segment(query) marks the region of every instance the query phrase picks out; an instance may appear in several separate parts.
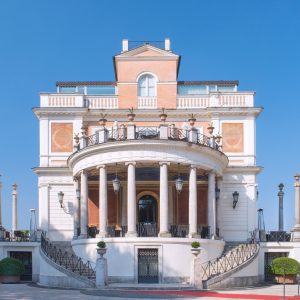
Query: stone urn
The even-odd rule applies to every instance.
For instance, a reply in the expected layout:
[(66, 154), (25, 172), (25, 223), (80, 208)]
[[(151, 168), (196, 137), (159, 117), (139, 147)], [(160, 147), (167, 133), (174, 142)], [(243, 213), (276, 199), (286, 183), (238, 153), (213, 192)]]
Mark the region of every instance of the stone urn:
[(196, 119), (197, 118), (189, 118), (188, 121), (190, 126), (193, 127), (195, 125)]
[(100, 118), (98, 122), (99, 125), (101, 126), (105, 126), (107, 122), (107, 119), (105, 118)]
[(217, 134), (215, 137), (216, 142), (219, 144), (220, 143), (222, 138), (221, 135)]
[(165, 123), (165, 122), (167, 118), (167, 114), (163, 113), (159, 115), (159, 116), (161, 120), (161, 121)]
[(213, 134), (214, 128), (213, 123), (209, 123), (207, 129), (209, 133), (209, 134)]
[(130, 121), (130, 122), (134, 121), (134, 119), (136, 115), (134, 113), (130, 113), (126, 116), (128, 117), (128, 121)]
[(107, 248), (97, 248), (97, 252), (100, 256), (100, 258), (104, 258), (103, 257), (106, 253), (107, 252)]
[(191, 253), (196, 257), (200, 254), (201, 250), (200, 248), (191, 248)]

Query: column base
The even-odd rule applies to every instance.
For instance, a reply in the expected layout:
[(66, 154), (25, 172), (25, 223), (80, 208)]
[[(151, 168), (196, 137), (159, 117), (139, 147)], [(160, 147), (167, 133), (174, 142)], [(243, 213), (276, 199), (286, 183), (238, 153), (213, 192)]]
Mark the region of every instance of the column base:
[(201, 238), (201, 236), (196, 232), (192, 233), (189, 233), (188, 236), (190, 238)]
[(159, 232), (158, 237), (171, 237), (171, 233), (167, 232)]
[(137, 235), (138, 237), (137, 232), (132, 232), (134, 231), (130, 232), (127, 232), (125, 235), (125, 237), (137, 237)]
[(108, 237), (108, 233), (106, 232), (99, 232), (96, 236), (96, 238), (104, 238)]
[(300, 242), (300, 226), (298, 225), (297, 227), (297, 225), (293, 228), (292, 233), (293, 231), (293, 241), (296, 242)]
[(87, 234), (82, 234), (77, 238), (80, 239), (87, 239)]
[(77, 234), (76, 236), (73, 236), (73, 240), (77, 240), (78, 238)]

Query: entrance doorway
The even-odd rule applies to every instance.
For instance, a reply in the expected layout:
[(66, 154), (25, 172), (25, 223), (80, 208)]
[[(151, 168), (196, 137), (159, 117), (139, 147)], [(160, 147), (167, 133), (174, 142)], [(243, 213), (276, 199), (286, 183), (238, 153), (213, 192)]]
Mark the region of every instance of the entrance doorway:
[(158, 283), (159, 281), (158, 268), (158, 249), (138, 249), (138, 283)]
[(157, 223), (157, 202), (155, 198), (153, 196), (149, 195), (145, 195), (140, 198), (138, 202), (138, 222), (141, 223), (146, 223), (150, 224)]
[(24, 264), (25, 272), (20, 277), (21, 281), (32, 281), (32, 252), (11, 251), (10, 251), (10, 256), (19, 260)]

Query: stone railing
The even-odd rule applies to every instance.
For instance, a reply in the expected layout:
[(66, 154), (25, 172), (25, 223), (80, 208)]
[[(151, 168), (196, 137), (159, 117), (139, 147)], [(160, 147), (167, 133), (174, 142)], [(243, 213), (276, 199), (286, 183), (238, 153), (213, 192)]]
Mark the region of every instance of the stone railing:
[(254, 92), (235, 92), (233, 93), (212, 93), (205, 95), (177, 95), (177, 108), (180, 109), (201, 108), (212, 107), (254, 107)]
[(138, 109), (156, 109), (157, 107), (157, 98), (155, 97), (138, 97)]

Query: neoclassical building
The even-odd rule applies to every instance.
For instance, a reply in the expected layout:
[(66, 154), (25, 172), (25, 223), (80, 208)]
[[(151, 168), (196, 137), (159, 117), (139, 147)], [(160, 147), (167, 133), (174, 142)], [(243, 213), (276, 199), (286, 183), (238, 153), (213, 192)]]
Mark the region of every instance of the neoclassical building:
[[(38, 177), (39, 199), (39, 227), (46, 232), (50, 242), (70, 241), (74, 252), (84, 260), (96, 261), (95, 244), (101, 239), (107, 242), (108, 275), (110, 280), (128, 282), (183, 282), (190, 276), (190, 242), (199, 239), (203, 250), (200, 254), (204, 262), (221, 256), (226, 241), (245, 242), (251, 239), (256, 226), (257, 175), (262, 169), (256, 165), (256, 147), (255, 124), (262, 109), (254, 105), (255, 91), (238, 91), (239, 82), (234, 80), (222, 81), (179, 81), (181, 56), (172, 51), (169, 38), (161, 44), (145, 43), (134, 45), (123, 39), (121, 53), (113, 57), (115, 81), (65, 81), (56, 83), (56, 93), (40, 93), (40, 107), (34, 108), (34, 112), (39, 120), (40, 134), (40, 157), (39, 166), (33, 169)], [(155, 262), (155, 270), (143, 275), (143, 262), (146, 257), (152, 257)]]

